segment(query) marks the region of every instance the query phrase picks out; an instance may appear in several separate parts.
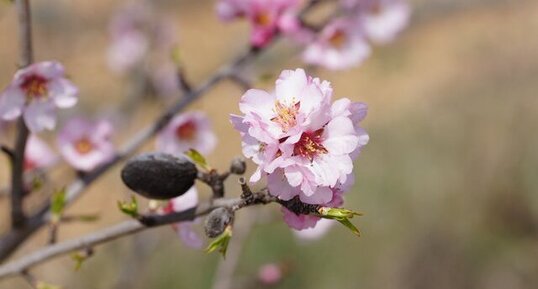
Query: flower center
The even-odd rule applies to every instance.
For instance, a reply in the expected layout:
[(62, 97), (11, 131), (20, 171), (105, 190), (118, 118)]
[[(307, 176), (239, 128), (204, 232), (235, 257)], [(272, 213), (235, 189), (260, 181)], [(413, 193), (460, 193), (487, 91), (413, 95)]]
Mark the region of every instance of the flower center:
[(37, 169), (37, 164), (33, 161), (27, 158), (25, 158), (23, 162), (24, 171), (30, 171), (35, 169), (36, 167)]
[(328, 40), (328, 41), (330, 44), (332, 46), (336, 48), (340, 48), (345, 44), (346, 40), (346, 35), (343, 31), (339, 29), (334, 32)]
[(187, 121), (176, 128), (176, 135), (178, 139), (183, 140), (190, 140), (194, 139), (196, 132), (196, 126), (194, 122), (192, 121)]
[(295, 103), (290, 106), (287, 106), (277, 101), (275, 104), (274, 110), (277, 115), (270, 120), (280, 125), (283, 131), (286, 132), (297, 124), (296, 118), (300, 107), (300, 102)]
[(263, 11), (261, 12), (256, 14), (254, 18), (254, 23), (261, 26), (268, 26), (271, 24), (272, 20), (270, 13), (266, 12), (268, 11)]
[(80, 154), (83, 155), (88, 153), (92, 151), (94, 147), (93, 143), (86, 137), (83, 137), (81, 138), (75, 142), (74, 146), (76, 151)]
[(28, 100), (40, 99), (46, 97), (48, 93), (47, 82), (49, 82), (45, 78), (35, 74), (33, 74), (26, 77), (23, 81), (21, 85), (22, 90), (26, 93)]
[(304, 132), (301, 136), (300, 140), (295, 144), (293, 154), (295, 156), (301, 156), (307, 158), (312, 161), (314, 157), (318, 155), (328, 153), (327, 149), (322, 145), (322, 137), (323, 129), (320, 129), (313, 132)]

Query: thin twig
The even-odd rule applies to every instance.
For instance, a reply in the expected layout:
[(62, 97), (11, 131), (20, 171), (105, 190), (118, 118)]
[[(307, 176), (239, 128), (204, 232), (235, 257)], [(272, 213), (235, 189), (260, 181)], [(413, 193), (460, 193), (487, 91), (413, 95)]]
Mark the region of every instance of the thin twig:
[[(17, 129), (17, 137), (15, 143), (13, 154), (12, 163), (11, 194), (11, 220), (12, 228), (16, 229), (23, 226), (26, 218), (24, 214), (23, 206), (24, 192), (25, 188), (23, 175), (24, 171), (24, 157), (29, 131), (22, 117), (18, 120)], [(20, 63), (20, 67), (25, 67), (29, 65), (33, 62), (32, 35), (30, 5), (29, 0), (17, 0), (16, 3), (19, 25), (19, 29)]]
[[(0, 266), (0, 278), (4, 278), (10, 276), (20, 274), (32, 267), (53, 258), (86, 248), (92, 248), (96, 246), (125, 236), (134, 234), (150, 228), (194, 219), (209, 213), (215, 208), (224, 207), (245, 207), (246, 205), (244, 200), (240, 198), (232, 198), (230, 199), (215, 199), (213, 202), (203, 203), (194, 209), (165, 215), (152, 215), (143, 217), (141, 220), (129, 220), (111, 227), (106, 228), (75, 239), (59, 243), (40, 249), (17, 260)], [(253, 202), (251, 205), (272, 203), (270, 202), (276, 202), (276, 198), (261, 193), (257, 202)]]

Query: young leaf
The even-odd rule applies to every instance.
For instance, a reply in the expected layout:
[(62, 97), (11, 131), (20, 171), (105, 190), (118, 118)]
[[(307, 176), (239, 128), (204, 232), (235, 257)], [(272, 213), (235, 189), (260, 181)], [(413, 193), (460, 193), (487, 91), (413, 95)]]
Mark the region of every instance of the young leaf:
[(320, 217), (328, 219), (332, 219), (337, 221), (346, 227), (359, 237), (360, 237), (360, 232), (358, 228), (352, 224), (349, 220), (355, 216), (361, 216), (364, 214), (357, 212), (341, 208), (336, 208), (322, 207), (318, 210)]
[(55, 285), (50, 284), (42, 282), (43, 281), (38, 281), (35, 287), (37, 288), (35, 289), (61, 289), (62, 287)]
[(232, 236), (232, 230), (231, 226), (228, 226), (225, 230), (220, 236), (216, 237), (214, 241), (210, 243), (206, 249), (206, 253), (210, 253), (218, 249), (221, 254), (222, 254), (223, 258), (225, 258), (226, 253), (229, 242)]
[(335, 219), (350, 230), (356, 235), (359, 237), (361, 236), (360, 230), (350, 222), (348, 218), (344, 218), (340, 219)]
[(52, 195), (51, 202), (51, 206), (52, 222), (55, 223), (59, 222), (60, 219), (66, 204), (66, 193), (65, 188), (60, 189), (62, 190), (57, 191)]
[(138, 217), (138, 206), (137, 199), (133, 195), (130, 202), (120, 201), (118, 201), (118, 208), (124, 213), (134, 218)]
[(80, 269), (83, 263), (87, 258), (87, 256), (80, 253), (81, 252), (76, 252), (71, 255), (71, 258), (75, 261), (75, 265), (74, 270), (77, 271)]
[(185, 155), (189, 157), (195, 164), (208, 171), (212, 169), (211, 168), (208, 164), (205, 158), (201, 153), (194, 149), (191, 149), (186, 152), (185, 151)]
[(339, 208), (322, 207), (317, 211), (323, 216), (331, 217), (336, 218), (343, 217), (348, 218), (352, 218), (355, 216), (362, 216), (363, 214), (359, 212), (352, 211), (347, 209)]

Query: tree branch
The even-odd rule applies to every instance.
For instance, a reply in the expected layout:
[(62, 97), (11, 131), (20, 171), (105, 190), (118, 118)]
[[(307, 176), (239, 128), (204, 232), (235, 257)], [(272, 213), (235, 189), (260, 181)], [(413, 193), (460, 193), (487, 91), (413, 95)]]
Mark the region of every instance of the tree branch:
[[(23, 207), (24, 189), (25, 191), (23, 174), (24, 166), (24, 155), (29, 132), (22, 117), (19, 118), (17, 128), (17, 136), (14, 148), (12, 162), (11, 195), (11, 220), (12, 228), (19, 228), (23, 226), (26, 218), (24, 214)], [(30, 5), (29, 0), (17, 0), (16, 3), (19, 25), (19, 29), (20, 63), (20, 67), (25, 67), (29, 65), (33, 62), (32, 35)]]
[(214, 209), (221, 207), (234, 208), (240, 208), (260, 204), (266, 204), (277, 201), (277, 198), (261, 193), (256, 193), (257, 200), (248, 204), (245, 200), (240, 198), (220, 199), (216, 199), (211, 202), (203, 203), (197, 207), (189, 210), (165, 215), (154, 215), (144, 216), (139, 220), (129, 220), (111, 227), (103, 229), (75, 239), (59, 243), (40, 249), (17, 260), (0, 266), (0, 278), (21, 274), (31, 267), (43, 263), (50, 259), (79, 250), (92, 247), (126, 236), (131, 235), (150, 228), (174, 223), (184, 221), (193, 220), (198, 217), (208, 214)]

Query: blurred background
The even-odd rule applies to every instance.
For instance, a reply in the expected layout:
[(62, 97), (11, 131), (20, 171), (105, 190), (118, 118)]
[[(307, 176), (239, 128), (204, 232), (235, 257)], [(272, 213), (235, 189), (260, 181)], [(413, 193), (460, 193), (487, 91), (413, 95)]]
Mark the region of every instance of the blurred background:
[[(411, 24), (393, 43), (375, 48), (372, 56), (361, 67), (344, 72), (310, 71), (332, 82), (336, 98), (347, 97), (369, 103), (369, 114), (364, 123), (371, 141), (356, 162), (356, 185), (346, 198), (346, 207), (363, 211), (365, 216), (354, 220), (364, 235), (358, 239), (341, 226), (334, 226), (324, 238), (310, 242), (299, 241), (284, 223), (276, 206), (255, 207), (238, 212), (238, 220), (254, 218), (256, 224), (244, 241), (232, 288), (261, 288), (256, 276), (261, 265), (274, 262), (283, 269), (283, 279), (271, 288), (358, 288), (365, 289), (536, 288), (538, 279), (538, 56), (538, 2), (530, 0), (414, 0)], [(118, 145), (153, 119), (172, 100), (156, 101), (144, 97), (143, 105), (129, 106), (128, 99), (132, 92), (132, 81), (111, 71), (107, 66), (108, 23), (123, 1), (105, 1), (33, 0), (36, 60), (57, 59), (65, 65), (70, 77), (82, 91), (77, 107), (61, 113), (60, 119), (76, 114), (114, 118), (117, 130), (114, 140)], [(38, 279), (68, 288), (211, 288), (221, 256), (190, 249), (183, 245), (170, 227), (161, 227), (96, 248), (95, 254), (75, 273), (73, 260), (66, 256), (32, 269)], [(241, 21), (223, 25), (214, 14), (214, 1), (154, 1), (156, 10), (172, 19), (188, 79), (194, 84), (200, 83), (213, 71), (243, 51), (248, 41), (248, 25)], [(127, 199), (128, 191), (119, 178), (118, 166), (94, 184), (68, 212), (75, 213), (99, 213), (100, 219), (93, 223), (62, 225), (59, 240), (66, 240), (119, 222), (128, 218), (117, 210), (116, 200)], [(237, 112), (242, 89), (229, 81), (223, 81), (188, 110), (203, 110), (210, 116), (219, 139), (218, 149), (207, 158), (215, 167), (226, 169), (232, 156), (241, 155), (239, 134), (229, 125), (228, 114)], [(255, 82), (256, 87), (270, 88), (281, 69), (303, 67), (294, 47), (282, 42), (245, 69), (246, 75), (266, 75)], [(0, 5), (0, 87), (10, 82), (17, 63), (16, 19), (13, 5), (3, 1)], [(68, 185), (74, 174), (65, 164), (52, 171), (52, 188)], [(44, 245), (48, 231), (42, 230), (15, 253), (14, 259)], [(0, 229), (8, 229), (9, 214), (7, 197), (0, 197)], [(8, 186), (8, 162), (3, 155), (0, 159), (0, 186)], [(0, 281), (0, 288), (25, 288), (25, 282), (18, 277)], [(234, 177), (227, 184), (228, 195), (238, 195), (239, 188)], [(30, 211), (51, 192), (45, 192), (26, 206)], [(44, 137), (54, 147), (54, 133), (45, 133)], [(207, 189), (200, 187), (202, 196), (208, 197)], [(144, 150), (155, 148), (152, 140)], [(113, 114), (119, 108), (124, 114)]]

